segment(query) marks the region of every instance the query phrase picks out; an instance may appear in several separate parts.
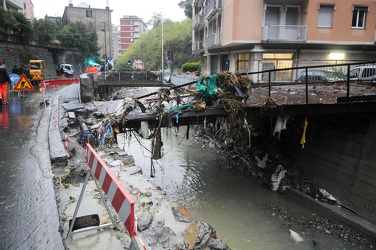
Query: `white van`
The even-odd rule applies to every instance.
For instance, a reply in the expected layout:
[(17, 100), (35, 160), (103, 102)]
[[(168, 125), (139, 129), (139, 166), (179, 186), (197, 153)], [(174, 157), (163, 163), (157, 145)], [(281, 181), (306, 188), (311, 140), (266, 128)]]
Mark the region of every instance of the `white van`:
[(376, 64), (366, 64), (368, 65), (364, 65), (358, 66), (351, 70), (350, 71), (349, 76), (350, 74), (350, 80), (352, 81), (356, 81), (370, 83), (376, 83)]
[(73, 65), (69, 64), (60, 64), (56, 66), (56, 70), (58, 75), (62, 75), (60, 74), (64, 73), (64, 75), (68, 77), (73, 76), (75, 72), (74, 69)]

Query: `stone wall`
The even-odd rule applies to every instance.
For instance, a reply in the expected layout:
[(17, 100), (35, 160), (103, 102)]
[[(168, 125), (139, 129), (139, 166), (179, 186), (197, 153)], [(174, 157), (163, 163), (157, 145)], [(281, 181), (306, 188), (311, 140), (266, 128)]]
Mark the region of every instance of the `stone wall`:
[(51, 47), (44, 47), (36, 45), (30, 44), (25, 45), (7, 40), (0, 40), (0, 58), (7, 67), (10, 72), (14, 65), (20, 66), (22, 64), (27, 65), (31, 59), (45, 60), (47, 68), (47, 77), (55, 77), (56, 75), (55, 64), (62, 63), (67, 63), (72, 64), (75, 68), (75, 74), (78, 75), (81, 73), (81, 64), (83, 64), (79, 60), (79, 53), (77, 50), (73, 49), (62, 48), (61, 46)]

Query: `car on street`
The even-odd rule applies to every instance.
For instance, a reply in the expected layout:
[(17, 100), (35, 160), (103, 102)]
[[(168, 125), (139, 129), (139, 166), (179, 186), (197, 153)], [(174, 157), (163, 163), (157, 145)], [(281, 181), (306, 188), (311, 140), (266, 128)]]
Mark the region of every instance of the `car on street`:
[(337, 71), (329, 70), (309, 70), (308, 69), (307, 74), (305, 70), (301, 72), (300, 73), (296, 79), (295, 82), (300, 83), (305, 83), (306, 81), (306, 75), (308, 75), (307, 79), (309, 83), (319, 83), (338, 82), (345, 81), (345, 77), (344, 76), (341, 72)]
[(56, 67), (56, 72), (58, 76), (62, 76), (63, 75), (67, 77), (75, 76), (74, 75), (75, 71), (73, 65), (69, 64), (57, 64)]
[(350, 71), (349, 76), (350, 74), (350, 81), (355, 81), (369, 83), (376, 83), (376, 64), (365, 64), (367, 65), (362, 65), (358, 66), (351, 70)]

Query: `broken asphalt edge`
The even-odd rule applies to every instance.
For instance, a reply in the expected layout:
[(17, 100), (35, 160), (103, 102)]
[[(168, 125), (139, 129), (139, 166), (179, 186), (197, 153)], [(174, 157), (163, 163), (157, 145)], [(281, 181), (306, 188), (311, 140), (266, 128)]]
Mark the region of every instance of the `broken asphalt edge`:
[[(59, 93), (54, 95), (52, 103), (50, 117), (50, 121), (48, 135), (50, 154), (51, 164), (58, 163), (56, 162), (68, 164), (67, 163), (68, 159), (66, 150), (65, 149), (59, 128), (59, 99), (60, 95)], [(61, 91), (65, 91), (65, 88), (62, 90)]]

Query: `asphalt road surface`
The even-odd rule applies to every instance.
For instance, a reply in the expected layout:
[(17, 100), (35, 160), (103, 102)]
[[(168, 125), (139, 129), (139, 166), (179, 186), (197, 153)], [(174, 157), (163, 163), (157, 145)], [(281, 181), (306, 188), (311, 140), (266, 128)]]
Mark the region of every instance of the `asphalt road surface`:
[(43, 98), (41, 93), (34, 91), (23, 95), (17, 93), (9, 97), (9, 105), (0, 107), (0, 219), (0, 249), (64, 249), (59, 229), (59, 223), (54, 193), (47, 135), (50, 117), (48, 108), (39, 105)]

